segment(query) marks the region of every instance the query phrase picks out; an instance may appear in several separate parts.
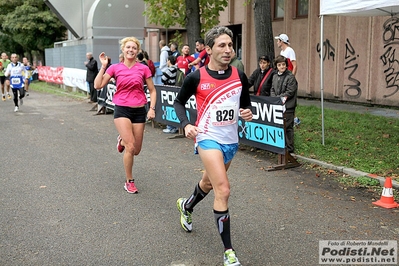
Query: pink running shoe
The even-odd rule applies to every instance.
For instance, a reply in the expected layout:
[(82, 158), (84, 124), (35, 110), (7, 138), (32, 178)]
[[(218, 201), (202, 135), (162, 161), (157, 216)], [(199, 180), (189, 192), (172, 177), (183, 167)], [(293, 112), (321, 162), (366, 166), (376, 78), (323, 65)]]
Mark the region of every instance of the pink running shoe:
[(120, 135), (118, 135), (117, 140), (117, 149), (119, 153), (122, 153), (124, 151), (125, 147), (121, 145), (121, 143), (122, 139), (121, 139)]
[(134, 181), (128, 181), (130, 182), (126, 182), (124, 186), (125, 190), (129, 193), (138, 193), (138, 190), (136, 186), (135, 185)]

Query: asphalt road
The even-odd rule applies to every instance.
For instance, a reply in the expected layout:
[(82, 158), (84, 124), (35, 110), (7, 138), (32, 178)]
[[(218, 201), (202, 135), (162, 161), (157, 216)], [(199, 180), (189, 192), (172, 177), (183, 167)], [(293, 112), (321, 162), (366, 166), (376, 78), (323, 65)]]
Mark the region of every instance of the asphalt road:
[[(186, 233), (181, 228), (175, 202), (178, 197), (188, 197), (199, 179), (203, 168), (198, 156), (193, 154), (193, 141), (183, 138), (170, 139), (159, 127), (146, 126), (142, 153), (135, 159), (134, 174), (139, 194), (128, 194), (123, 190), (124, 174), (121, 155), (116, 150), (116, 132), (111, 115), (93, 116), (90, 105), (84, 101), (35, 92), (31, 92), (18, 112), (14, 114), (12, 101), (0, 102), (0, 155), (0, 265), (114, 265), (175, 266), (222, 265), (222, 244), (218, 235), (212, 211), (213, 192), (197, 206), (193, 215), (193, 233)], [(318, 265), (319, 240), (397, 240), (399, 235), (399, 210), (383, 209), (372, 205), (373, 194), (363, 190), (352, 189), (344, 190), (327, 175), (304, 167), (268, 172), (263, 169), (278, 163), (272, 156), (258, 152), (252, 152), (247, 149), (239, 151), (229, 171), (231, 186), (230, 208), (233, 244), (242, 265)]]

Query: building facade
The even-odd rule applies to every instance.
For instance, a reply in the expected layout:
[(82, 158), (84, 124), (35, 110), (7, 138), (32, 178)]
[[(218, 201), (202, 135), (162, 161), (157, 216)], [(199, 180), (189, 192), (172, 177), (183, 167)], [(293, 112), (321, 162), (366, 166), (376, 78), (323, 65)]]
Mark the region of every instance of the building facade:
[[(321, 98), (320, 58), (322, 55), (324, 66), (324, 88), (323, 95), (324, 99), (380, 105), (398, 106), (399, 98), (399, 18), (387, 16), (365, 17), (333, 16), (324, 16), (324, 39), (322, 45), (320, 38), (321, 34), (320, 7), (319, 1), (297, 0), (290, 1), (278, 0), (270, 0), (272, 8), (273, 28), (274, 36), (285, 32), (288, 36), (292, 47), (296, 53), (298, 69), (296, 77), (298, 81), (299, 88), (298, 95), (302, 97)], [(247, 4), (240, 0), (229, 0), (229, 5), (220, 15), (220, 25), (231, 27), (236, 36), (235, 41), (235, 47), (245, 67), (245, 74), (249, 75), (258, 67), (255, 40), (254, 10), (252, 1)], [(152, 33), (147, 30), (147, 35), (145, 39), (146, 48), (155, 60), (158, 55), (157, 41), (165, 37), (165, 32), (152, 29)], [(275, 56), (281, 52), (275, 44)], [(323, 55), (319, 54), (321, 45), (323, 46)]]
[[(322, 57), (324, 69), (324, 88), (323, 95), (325, 99), (391, 106), (398, 106), (399, 96), (399, 16), (358, 17), (340, 16), (324, 16), (324, 40), (320, 40), (321, 33), (320, 2), (305, 0), (271, 0), (274, 36), (283, 33), (288, 35), (292, 47), (296, 53), (298, 69), (296, 77), (299, 85), (298, 95), (303, 97), (320, 98), (321, 79), (320, 70)], [(144, 48), (155, 62), (159, 60), (159, 39), (170, 40), (175, 29), (167, 30), (148, 23), (143, 14), (145, 3), (140, 0), (108, 1), (100, 0), (73, 0), (76, 5), (67, 5), (61, 0), (45, 0), (53, 4), (66, 25), (73, 33), (72, 39), (55, 46), (64, 51), (63, 47), (81, 45), (79, 58), (83, 57), (83, 51), (93, 51), (95, 55), (102, 51), (116, 59), (119, 52), (118, 41), (125, 36), (135, 36), (142, 40)], [(246, 74), (250, 75), (258, 66), (257, 60), (253, 0), (229, 0), (226, 9), (220, 13), (220, 24), (231, 28), (235, 35), (234, 46), (245, 67)], [(59, 50), (47, 51), (55, 58), (59, 57)], [(279, 54), (279, 48), (275, 44), (275, 55)], [(69, 58), (67, 54), (58, 61), (62, 64), (62, 58)], [(70, 7), (76, 10), (69, 13)], [(81, 61), (78, 67), (83, 68)]]
[[(285, 32), (289, 37), (290, 43), (296, 54), (298, 69), (297, 76), (299, 91), (298, 96), (320, 98), (321, 93), (320, 60), (321, 55), (324, 63), (324, 99), (393, 106), (399, 106), (399, 16), (386, 16), (366, 17), (332, 16), (325, 16), (323, 33), (324, 39), (322, 45), (320, 38), (321, 34), (320, 11), (319, 1), (297, 0), (289, 1), (271, 0), (274, 36)], [(229, 3), (234, 6), (233, 10), (228, 8), (222, 13), (220, 21), (222, 25), (242, 25), (242, 58), (248, 76), (257, 66), (255, 39), (254, 11), (252, 5), (243, 5), (241, 1), (233, 0)], [(279, 48), (275, 44), (275, 55), (279, 54)], [(323, 48), (323, 55), (319, 54), (321, 44)]]

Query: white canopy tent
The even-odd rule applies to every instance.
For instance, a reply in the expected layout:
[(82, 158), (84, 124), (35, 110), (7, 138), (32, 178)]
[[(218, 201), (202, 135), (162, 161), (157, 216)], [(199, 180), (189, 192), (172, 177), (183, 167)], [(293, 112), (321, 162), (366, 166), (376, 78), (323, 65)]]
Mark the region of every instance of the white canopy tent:
[[(361, 1), (357, 0), (320, 0), (320, 12), (321, 26), (320, 43), (324, 42), (324, 15), (347, 16), (394, 16), (399, 14), (399, 0), (365, 0)], [(322, 143), (324, 146), (324, 107), (323, 103), (324, 79), (324, 68), (323, 57), (320, 57), (321, 96), (322, 122)], [(323, 44), (320, 47), (320, 54), (323, 54)]]

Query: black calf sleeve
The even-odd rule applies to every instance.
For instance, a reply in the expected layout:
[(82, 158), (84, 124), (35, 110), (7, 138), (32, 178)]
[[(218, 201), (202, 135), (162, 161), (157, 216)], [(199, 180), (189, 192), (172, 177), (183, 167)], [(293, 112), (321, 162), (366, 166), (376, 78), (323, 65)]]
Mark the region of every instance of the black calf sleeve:
[(194, 192), (193, 193), (186, 201), (184, 207), (186, 211), (191, 212), (193, 211), (194, 206), (202, 200), (208, 194), (204, 192), (203, 192), (200, 187), (198, 182), (195, 188)]
[(232, 249), (231, 237), (230, 230), (230, 216), (228, 210), (222, 212), (214, 210), (214, 215), (218, 230), (219, 233), (222, 239), (222, 240), (225, 250), (230, 249)]

